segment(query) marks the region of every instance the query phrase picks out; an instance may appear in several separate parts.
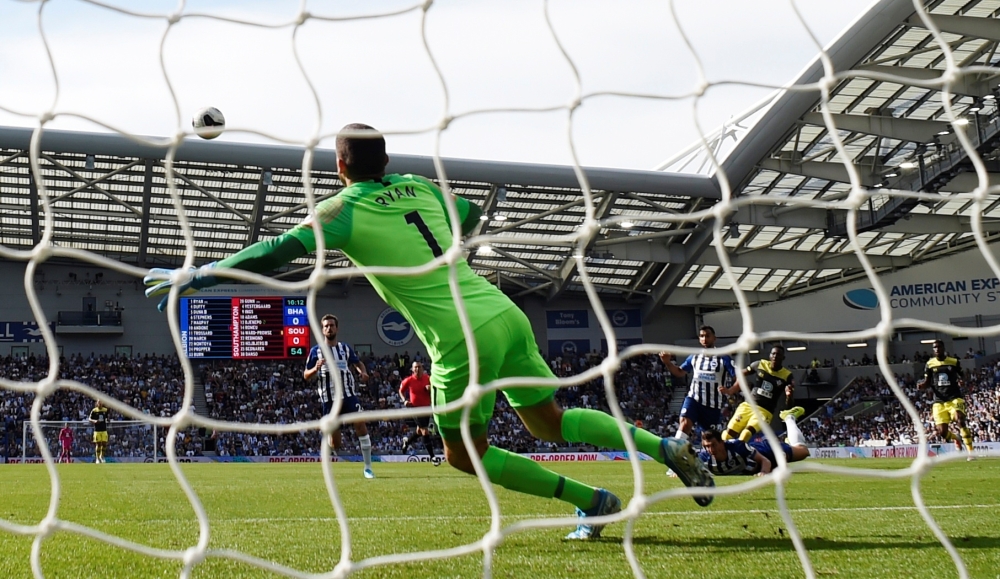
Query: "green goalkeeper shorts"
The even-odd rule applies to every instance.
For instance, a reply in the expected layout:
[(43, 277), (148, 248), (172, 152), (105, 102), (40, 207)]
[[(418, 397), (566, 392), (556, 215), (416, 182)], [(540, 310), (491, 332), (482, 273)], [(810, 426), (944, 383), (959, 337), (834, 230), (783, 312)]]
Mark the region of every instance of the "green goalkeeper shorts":
[[(479, 361), (479, 384), (486, 384), (499, 378), (522, 377), (555, 378), (554, 374), (540, 354), (530, 323), (524, 313), (518, 307), (511, 307), (474, 331)], [(470, 366), (468, 350), (463, 344), (443, 356), (432, 365), (431, 381), (435, 409), (463, 397), (468, 386)], [(539, 405), (553, 400), (556, 387), (517, 386), (502, 391), (513, 409)], [(474, 438), (485, 434), (494, 410), (496, 390), (483, 394), (470, 410), (470, 428)], [(435, 412), (434, 416), (442, 437), (449, 441), (461, 440), (460, 424), (463, 410), (458, 409), (452, 412), (442, 414)]]

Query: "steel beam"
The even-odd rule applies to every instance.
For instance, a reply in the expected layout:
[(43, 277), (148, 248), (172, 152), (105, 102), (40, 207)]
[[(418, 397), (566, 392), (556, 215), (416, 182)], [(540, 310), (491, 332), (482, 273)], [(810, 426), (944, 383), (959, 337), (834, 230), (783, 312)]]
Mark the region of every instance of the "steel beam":
[[(962, 36), (978, 38), (1000, 42), (1000, 21), (994, 18), (936, 14), (928, 14), (929, 18), (941, 32), (957, 34)], [(905, 21), (910, 26), (929, 29), (919, 14), (915, 14)]]
[[(782, 159), (766, 158), (758, 163), (761, 168), (787, 174), (797, 175), (812, 178), (846, 183), (850, 182), (847, 168), (843, 163), (837, 162), (812, 161), (798, 162)], [(857, 170), (862, 186), (873, 187), (880, 182), (880, 177), (873, 174), (870, 169), (865, 167), (855, 166)]]
[[(942, 79), (943, 71), (937, 69), (925, 68), (898, 67), (882, 65), (857, 66), (856, 70), (862, 73), (871, 72), (897, 77), (898, 80), (891, 81), (901, 84), (910, 84), (923, 87)], [(950, 86), (951, 93), (964, 96), (981, 97), (991, 93), (993, 89), (1000, 85), (1000, 79), (993, 77), (983, 80), (978, 79), (979, 75), (960, 75)]]
[[(510, 185), (580, 189), (581, 185), (573, 166), (500, 162), (443, 158), (443, 163), (448, 180), (493, 183), (506, 183)], [(592, 190), (611, 190), (670, 195), (685, 198), (695, 197), (720, 198), (719, 190), (710, 178), (703, 176), (647, 171), (583, 167)], [(265, 166), (295, 170), (301, 170), (304, 153), (303, 147), (185, 139), (176, 150), (175, 160), (257, 167)], [(41, 150), (163, 160), (168, 152), (166, 141), (162, 138), (146, 137), (150, 142), (137, 142), (118, 134), (45, 130), (42, 137)], [(388, 172), (420, 174), (430, 178), (438, 176), (433, 156), (390, 155)], [(28, 150), (33, 129), (0, 126), (0, 148)], [(315, 149), (311, 168), (317, 171), (337, 173), (336, 152), (332, 149)]]
[[(848, 269), (861, 267), (857, 258), (853, 253), (831, 254), (821, 257), (816, 252), (767, 249), (758, 249), (728, 255), (732, 267), (772, 269), (776, 268), (796, 270), (825, 269)], [(708, 251), (692, 260), (688, 254), (688, 245), (636, 242), (610, 246), (610, 252), (618, 259), (623, 259), (671, 264), (671, 266), (695, 264), (720, 266), (721, 262), (715, 251)], [(912, 260), (906, 256), (871, 255), (867, 257), (874, 267), (888, 267), (899, 268), (911, 265)]]
[(252, 220), (249, 228), (247, 240), (245, 244), (247, 246), (251, 245), (259, 240), (263, 219), (263, 215), (266, 209), (266, 202), (268, 191), (268, 184), (265, 182), (271, 179), (270, 175), (272, 170), (270, 167), (262, 167), (258, 183), (257, 194), (255, 198), (252, 216)]
[[(734, 292), (730, 290), (706, 289), (681, 287), (675, 288), (666, 301), (666, 305), (673, 306), (693, 306), (697, 305), (714, 306), (730, 306), (737, 303)], [(749, 304), (757, 304), (775, 301), (779, 298), (777, 292), (769, 291), (743, 291)]]
[(152, 193), (154, 174), (153, 169), (154, 161), (150, 159), (144, 159), (144, 165), (145, 163), (142, 199), (142, 206), (139, 243), (137, 257), (137, 266), (146, 268), (148, 248)]
[[(933, 142), (937, 134), (948, 129), (949, 123), (941, 121), (923, 120), (876, 115), (832, 114), (834, 125), (838, 129), (906, 141), (925, 143)], [(813, 112), (803, 115), (803, 123), (826, 127), (824, 116), (820, 113)]]

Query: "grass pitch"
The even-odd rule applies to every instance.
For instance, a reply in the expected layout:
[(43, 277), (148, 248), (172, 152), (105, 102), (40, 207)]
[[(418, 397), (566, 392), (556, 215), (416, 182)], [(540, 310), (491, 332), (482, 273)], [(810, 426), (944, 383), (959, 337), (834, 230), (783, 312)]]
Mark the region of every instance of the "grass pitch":
[[(787, 486), (788, 503), (818, 577), (957, 577), (956, 567), (913, 507), (909, 480), (864, 479), (797, 472)], [(182, 467), (210, 515), (212, 549), (232, 549), (308, 573), (329, 572), (340, 558), (340, 531), (317, 464), (189, 464)], [(649, 578), (695, 577), (732, 579), (801, 577), (805, 576), (777, 508), (773, 486), (738, 496), (717, 498), (709, 508), (701, 509), (688, 497), (667, 500), (650, 508), (636, 523), (634, 547)], [(333, 468), (350, 522), (354, 560), (402, 552), (455, 547), (476, 541), (489, 530), (489, 508), (476, 480), (445, 466), (437, 468), (425, 463), (376, 464), (377, 480), (363, 480), (359, 464), (338, 464)], [(198, 526), (194, 513), (166, 464), (75, 464), (58, 466), (63, 489), (58, 518), (152, 547), (179, 551), (197, 544)], [(922, 481), (922, 494), (939, 524), (958, 549), (972, 577), (998, 577), (1000, 573), (1000, 460), (948, 463), (934, 468)], [(563, 542), (570, 527), (520, 532), (507, 537), (495, 554), (494, 577), (632, 578), (622, 547), (624, 523), (607, 526), (600, 541)], [(177, 577), (181, 563), (142, 555), (70, 532), (57, 532), (42, 543), (41, 565), (46, 578), (96, 578)], [(0, 520), (29, 526), (42, 520), (48, 508), (50, 487), (46, 471), (39, 465), (0, 465)], [(356, 572), (352, 577), (481, 577), (481, 553), (441, 560), (381, 566)], [(552, 464), (566, 475), (609, 488), (627, 502), (633, 483), (628, 463)], [(506, 525), (529, 518), (567, 516), (573, 509), (558, 501), (535, 498), (497, 489)], [(0, 530), (0, 578), (30, 577), (31, 538)], [(277, 577), (274, 573), (231, 560), (211, 558), (194, 568), (193, 577)], [(659, 464), (644, 463), (647, 494), (681, 484), (665, 477)], [(909, 464), (904, 460), (858, 460), (840, 465), (897, 470)], [(744, 482), (748, 479), (717, 479), (720, 485)]]

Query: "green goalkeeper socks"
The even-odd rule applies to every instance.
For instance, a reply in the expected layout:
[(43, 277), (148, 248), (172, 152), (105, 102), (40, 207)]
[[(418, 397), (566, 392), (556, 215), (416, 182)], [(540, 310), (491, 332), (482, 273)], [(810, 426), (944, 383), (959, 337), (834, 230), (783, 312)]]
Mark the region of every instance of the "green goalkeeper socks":
[(596, 489), (572, 479), (564, 477), (543, 467), (529, 458), (491, 446), (483, 456), (482, 461), (491, 482), (511, 490), (545, 498), (557, 498), (584, 510), (591, 508)]
[[(563, 438), (569, 442), (581, 442), (601, 447), (625, 450), (625, 443), (620, 431), (617, 420), (612, 416), (603, 412), (590, 409), (577, 408), (566, 410), (563, 414), (561, 430)], [(639, 451), (648, 455), (663, 464), (664, 460), (660, 451), (661, 438), (649, 432), (631, 425), (629, 429)]]

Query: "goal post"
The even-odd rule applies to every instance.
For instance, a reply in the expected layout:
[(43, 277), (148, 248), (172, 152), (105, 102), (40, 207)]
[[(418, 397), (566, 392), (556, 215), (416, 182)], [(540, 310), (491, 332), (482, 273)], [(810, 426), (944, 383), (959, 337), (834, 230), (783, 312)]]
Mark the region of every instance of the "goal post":
[[(155, 424), (137, 420), (112, 420), (107, 422), (109, 457), (156, 462), (160, 453), (158, 448), (159, 444), (160, 428)], [(93, 424), (86, 420), (68, 421), (56, 421), (44, 420), (39, 422), (45, 443), (53, 456), (58, 457), (61, 451), (59, 435), (62, 428), (68, 426), (73, 432), (71, 456), (75, 459), (93, 455)], [(30, 422), (25, 421), (23, 425), (22, 440), (22, 462), (42, 456), (32, 432)]]

